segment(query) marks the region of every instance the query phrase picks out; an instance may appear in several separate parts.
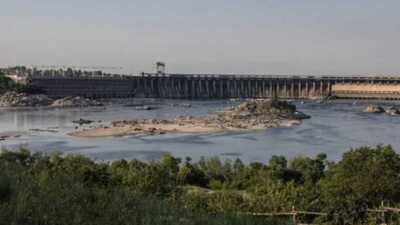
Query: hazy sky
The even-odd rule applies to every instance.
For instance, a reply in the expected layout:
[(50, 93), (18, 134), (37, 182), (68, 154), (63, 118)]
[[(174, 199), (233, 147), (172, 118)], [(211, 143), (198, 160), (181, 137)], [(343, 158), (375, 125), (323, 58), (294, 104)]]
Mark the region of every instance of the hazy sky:
[(154, 61), (163, 61), (167, 63), (167, 72), (210, 73), (306, 74), (377, 74), (400, 75), (400, 0), (225, 0), (168, 0), (162, 1), (106, 0), (0, 0), (0, 65), (64, 65), (87, 66), (123, 66), (122, 72), (130, 72), (153, 71)]

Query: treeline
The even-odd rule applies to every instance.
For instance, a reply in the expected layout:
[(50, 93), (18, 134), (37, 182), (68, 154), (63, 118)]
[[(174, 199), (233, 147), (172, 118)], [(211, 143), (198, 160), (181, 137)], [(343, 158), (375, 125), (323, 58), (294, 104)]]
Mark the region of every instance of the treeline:
[[(289, 161), (283, 156), (273, 156), (267, 164), (259, 163), (244, 164), (239, 160), (223, 162), (217, 158), (205, 159), (193, 163), (189, 157), (184, 160), (167, 155), (161, 161), (149, 162), (119, 160), (111, 163), (98, 163), (82, 156), (71, 155), (63, 156), (58, 154), (48, 155), (21, 150), (17, 152), (3, 151), (0, 155), (0, 224), (154, 224), (290, 224), (291, 220), (287, 217), (264, 218), (244, 215), (243, 212), (290, 212), (293, 206), (298, 210), (324, 212), (327, 216), (299, 218), (310, 223), (339, 224), (375, 224), (381, 222), (380, 214), (368, 213), (368, 209), (378, 208), (382, 202), (393, 207), (400, 205), (400, 157), (390, 146), (377, 146), (376, 148), (364, 147), (347, 151), (340, 162), (329, 162), (323, 153), (314, 158), (306, 157), (297, 157)], [(398, 224), (400, 220), (396, 214), (388, 215), (391, 223)]]
[(19, 84), (15, 82), (10, 78), (6, 76), (5, 75), (1, 70), (0, 73), (0, 95), (6, 93), (4, 92), (13, 91), (20, 93), (36, 94), (40, 94), (44, 92), (40, 89), (40, 88), (29, 85), (27, 85)]
[(8, 77), (6, 77), (0, 70), (0, 94), (4, 93), (4, 92), (12, 90), (16, 90), (18, 87), (18, 86), (13, 80)]

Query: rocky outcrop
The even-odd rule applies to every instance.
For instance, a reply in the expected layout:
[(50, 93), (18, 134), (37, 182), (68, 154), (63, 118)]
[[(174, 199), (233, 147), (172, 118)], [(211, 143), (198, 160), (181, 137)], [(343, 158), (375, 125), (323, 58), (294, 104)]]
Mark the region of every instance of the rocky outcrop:
[(90, 124), (96, 121), (84, 119), (80, 118), (79, 120), (73, 120), (72, 123), (73, 123), (81, 125)]
[(138, 110), (153, 110), (157, 109), (157, 107), (145, 105), (141, 106), (136, 106), (135, 109)]
[(243, 103), (235, 107), (230, 108), (223, 111), (222, 114), (233, 117), (237, 116), (241, 116), (245, 115), (245, 117), (252, 118), (256, 117), (258, 118), (269, 117), (273, 117), (289, 119), (296, 119), (297, 115), (296, 106), (286, 101), (270, 100), (251, 100)]
[(18, 138), (25, 134), (24, 132), (0, 132), (0, 141), (4, 141), (12, 138)]
[(230, 131), (239, 131), (263, 129), (272, 127), (289, 126), (295, 125), (301, 123), (301, 120), (310, 117), (300, 112), (296, 111), (296, 106), (284, 101), (258, 100), (252, 100), (243, 103), (238, 106), (229, 108), (223, 111), (214, 113), (203, 117), (180, 117), (170, 120), (148, 119), (115, 121), (111, 123), (111, 127), (100, 127), (92, 129), (87, 129), (72, 133), (73, 136), (86, 137), (99, 137), (114, 136), (135, 135), (139, 134), (150, 135), (162, 134), (170, 132), (191, 133), (204, 133)]
[(53, 107), (82, 107), (99, 106), (103, 106), (103, 104), (102, 103), (95, 100), (84, 98), (78, 96), (76, 97), (67, 97), (60, 99), (54, 101), (51, 105)]
[(0, 96), (0, 107), (28, 107), (43, 106), (47, 106), (51, 104), (53, 100), (48, 97), (47, 96), (42, 94), (32, 95), (24, 93), (10, 92), (6, 92), (6, 93)]
[(364, 109), (364, 112), (371, 113), (381, 113), (385, 112), (384, 108), (380, 106), (374, 105), (368, 105), (367, 108)]
[(311, 118), (311, 117), (296, 110), (296, 106), (286, 101), (270, 100), (250, 100), (239, 105), (214, 114), (201, 119), (205, 121), (208, 124), (214, 124), (214, 126), (220, 127), (226, 129), (258, 129), (278, 126), (282, 120), (299, 120)]
[(0, 96), (0, 107), (38, 107), (42, 106), (59, 107), (83, 107), (98, 106), (102, 106), (102, 103), (95, 100), (79, 97), (80, 96), (74, 97), (67, 97), (60, 99), (54, 100), (43, 94), (32, 94), (13, 92), (7, 92)]
[(365, 109), (364, 108), (364, 112), (371, 113), (384, 113), (391, 116), (399, 116), (400, 114), (400, 108), (399, 108), (395, 106), (391, 106), (385, 109), (382, 106), (370, 105)]
[(385, 113), (392, 116), (396, 116), (400, 115), (400, 109), (396, 107), (392, 106), (388, 108), (385, 110)]

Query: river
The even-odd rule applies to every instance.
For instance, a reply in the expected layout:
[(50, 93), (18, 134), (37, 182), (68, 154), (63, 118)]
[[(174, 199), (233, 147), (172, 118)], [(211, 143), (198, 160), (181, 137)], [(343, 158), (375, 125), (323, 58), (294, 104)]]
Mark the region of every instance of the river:
[[(0, 109), (0, 136), (11, 133), (17, 136), (0, 141), (0, 147), (10, 149), (27, 148), (32, 151), (40, 151), (48, 153), (59, 152), (66, 154), (81, 154), (99, 161), (105, 161), (123, 159), (158, 160), (165, 154), (169, 153), (180, 158), (190, 157), (194, 160), (198, 160), (201, 156), (208, 157), (218, 156), (223, 159), (234, 159), (239, 158), (247, 163), (256, 161), (267, 162), (272, 155), (282, 155), (291, 158), (299, 155), (314, 156), (319, 153), (326, 153), (329, 160), (339, 160), (344, 152), (351, 148), (368, 145), (389, 144), (393, 146), (396, 151), (400, 151), (400, 117), (390, 116), (383, 114), (370, 114), (361, 112), (369, 102), (337, 101), (327, 103), (305, 102), (295, 102), (299, 110), (313, 117), (309, 120), (305, 120), (301, 125), (290, 128), (278, 128), (254, 132), (205, 134), (167, 134), (158, 136), (94, 138), (83, 138), (71, 137), (66, 134), (75, 130), (76, 125), (71, 122), (80, 118), (98, 121), (94, 125), (102, 124), (106, 125), (113, 120), (118, 120), (140, 118), (173, 118), (180, 115), (191, 116), (203, 115), (240, 103), (234, 101), (220, 100), (210, 101), (144, 100), (136, 99), (134, 104), (146, 101), (145, 104), (155, 106), (155, 110), (139, 110), (133, 107), (126, 106), (126, 103), (116, 103), (102, 107), (58, 109), (39, 108), (19, 109)], [(399, 104), (390, 101), (390, 105)]]

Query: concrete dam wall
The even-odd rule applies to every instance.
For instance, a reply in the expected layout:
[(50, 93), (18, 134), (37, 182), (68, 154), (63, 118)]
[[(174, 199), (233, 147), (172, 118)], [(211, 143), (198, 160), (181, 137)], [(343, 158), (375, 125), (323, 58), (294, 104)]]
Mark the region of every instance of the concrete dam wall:
[(136, 96), (136, 92), (138, 89), (138, 77), (68, 77), (35, 76), (36, 77), (29, 77), (28, 83), (34, 86), (41, 88), (48, 96), (56, 98), (70, 96), (80, 96), (90, 98), (127, 98)]
[(163, 77), (150, 74), (146, 74), (142, 79), (141, 87), (143, 87), (143, 94), (147, 97), (185, 98), (186, 99), (212, 99), (235, 98), (271, 98), (275, 92), (280, 98), (305, 98), (320, 97), (328, 95), (330, 91), (330, 81), (326, 81), (318, 79), (308, 78), (301, 78), (270, 76), (271, 77), (263, 76), (219, 75), (172, 75)]
[(29, 83), (43, 89), (49, 96), (58, 97), (73, 96), (77, 95), (92, 98), (138, 97), (161, 98), (190, 99), (213, 99), (236, 98), (271, 98), (275, 93), (281, 98), (302, 99), (321, 98), (329, 96), (335, 96), (343, 98), (373, 98), (400, 99), (400, 78), (370, 77), (329, 77), (297, 76), (273, 76), (239, 75), (204, 75), (182, 74), (152, 74), (144, 73), (140, 76), (83, 76), (77, 77), (55, 76), (29, 76)]

